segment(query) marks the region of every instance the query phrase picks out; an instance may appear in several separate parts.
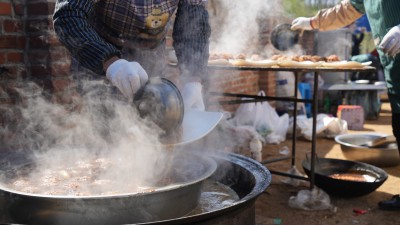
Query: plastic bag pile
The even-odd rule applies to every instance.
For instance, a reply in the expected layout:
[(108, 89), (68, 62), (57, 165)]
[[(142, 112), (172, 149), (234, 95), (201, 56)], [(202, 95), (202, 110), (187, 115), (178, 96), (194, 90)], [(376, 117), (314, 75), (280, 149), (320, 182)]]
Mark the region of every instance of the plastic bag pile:
[[(289, 114), (284, 114), (281, 116), (279, 116), (276, 111), (266, 100), (262, 102), (256, 102), (242, 103), (238, 108), (233, 119), (236, 126), (253, 126), (260, 135), (265, 143), (274, 144), (278, 144), (286, 140), (286, 137), (289, 126)], [(265, 96), (265, 92), (260, 91), (258, 95)]]
[[(289, 119), (289, 115), (286, 113), (280, 116), (277, 113), (275, 109), (266, 101), (261, 102), (248, 102), (240, 104), (235, 113), (233, 119), (234, 126), (240, 127), (242, 126), (253, 127), (260, 136), (264, 143), (273, 144), (278, 144), (286, 140), (287, 134), (292, 134), (292, 129), (288, 129), (293, 126), (293, 118)], [(334, 138), (337, 135), (344, 134), (348, 132), (347, 122), (338, 118), (330, 116), (326, 114), (317, 114), (316, 133), (318, 137)], [(305, 115), (298, 115), (296, 124), (297, 131), (297, 136), (301, 136), (310, 141), (312, 140), (312, 118), (309, 118)], [(260, 96), (265, 96), (265, 92), (261, 91), (257, 94)]]

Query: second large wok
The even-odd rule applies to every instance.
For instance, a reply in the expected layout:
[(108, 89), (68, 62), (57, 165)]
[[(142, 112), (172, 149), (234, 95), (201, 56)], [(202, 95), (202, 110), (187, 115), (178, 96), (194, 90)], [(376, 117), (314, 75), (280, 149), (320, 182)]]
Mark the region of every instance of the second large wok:
[[(387, 180), (388, 176), (386, 172), (380, 168), (361, 162), (337, 159), (329, 158), (317, 158), (315, 165), (315, 185), (327, 192), (328, 194), (341, 197), (356, 197), (369, 194), (374, 191), (379, 187)], [(334, 174), (345, 174), (347, 173), (359, 173), (367, 175), (374, 178), (374, 181), (367, 182), (337, 179), (330, 176)], [(305, 159), (302, 163), (303, 169), (308, 176), (312, 173), (310, 172), (311, 164), (309, 159)]]

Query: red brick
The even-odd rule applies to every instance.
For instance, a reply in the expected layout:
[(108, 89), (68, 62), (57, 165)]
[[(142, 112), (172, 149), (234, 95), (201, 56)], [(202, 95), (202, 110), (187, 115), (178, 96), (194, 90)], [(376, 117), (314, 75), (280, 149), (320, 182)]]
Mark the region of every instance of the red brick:
[(51, 69), (47, 66), (42, 64), (40, 65), (32, 65), (30, 69), (31, 69), (31, 73), (32, 77), (40, 79), (42, 79), (49, 76), (51, 73)]
[(24, 49), (25, 47), (25, 38), (20, 36), (14, 35), (4, 35), (0, 36), (0, 49)]
[(44, 18), (42, 19), (31, 19), (27, 21), (26, 31), (29, 32), (47, 31), (48, 31), (50, 26), (52, 26), (52, 20), (49, 18)]
[(40, 49), (47, 48), (51, 47), (62, 46), (57, 37), (53, 32), (49, 32), (44, 34), (31, 36), (29, 40), (30, 46), (31, 48), (36, 49)]
[(0, 36), (0, 48), (24, 48), (25, 46), (25, 41), (24, 43), (25, 38), (20, 36), (14, 35), (4, 35)]
[(15, 4), (14, 6), (14, 10), (15, 14), (20, 15), (24, 15), (24, 4)]
[(73, 82), (69, 79), (53, 79), (52, 82), (54, 89), (56, 92), (63, 91), (64, 91), (71, 88), (73, 86)]
[(2, 84), (4, 85), (0, 85), (0, 98), (3, 98), (8, 96), (8, 95), (5, 90), (6, 89), (1, 86), (7, 87), (6, 86), (6, 84)]
[(0, 65), (5, 64), (6, 60), (6, 54), (2, 52), (0, 52)]
[(53, 88), (52, 82), (50, 77), (44, 75), (36, 77), (33, 76), (34, 79), (33, 80), (42, 90), (46, 90), (47, 91), (52, 92)]
[(0, 15), (12, 15), (12, 7), (11, 3), (5, 2), (0, 2)]
[(46, 64), (48, 60), (49, 54), (49, 50), (31, 50), (30, 52), (29, 50), (28, 56), (29, 60), (32, 65), (39, 64)]
[(0, 80), (8, 80), (12, 79), (12, 80), (20, 78), (25, 78), (27, 74), (26, 72), (26, 68), (24, 64), (19, 64), (21, 65), (5, 65), (4, 68), (8, 71), (4, 73), (0, 76)]
[(62, 63), (53, 63), (51, 66), (51, 72), (52, 76), (57, 77), (69, 77), (71, 73), (70, 72), (70, 63), (68, 62)]
[(69, 61), (71, 57), (70, 58), (70, 53), (65, 49), (67, 48), (61, 47), (55, 47), (57, 48), (52, 48), (49, 53), (50, 53), (49, 57), (53, 62), (58, 61), (62, 61), (67, 60)]
[(28, 15), (52, 15), (54, 12), (55, 7), (55, 3), (53, 2), (38, 2), (40, 3), (36, 3), (28, 4), (27, 9)]
[(70, 62), (70, 55), (64, 47), (54, 47), (56, 48), (38, 49), (33, 49), (29, 51), (28, 56), (29, 60), (32, 65), (44, 64), (57, 62)]
[[(13, 102), (12, 99), (8, 97), (3, 97), (5, 98), (0, 98), (0, 105), (10, 104), (10, 106)], [(0, 112), (0, 126), (2, 121), (1, 120), (2, 118), (3, 120), (2, 115), (3, 115), (5, 114), (1, 114), (1, 110)]]
[(48, 41), (48, 39), (47, 35), (43, 34), (44, 35), (37, 36), (33, 36), (29, 38), (29, 41), (31, 49), (39, 49), (48, 48), (50, 45)]
[(28, 75), (28, 74), (26, 66), (24, 68), (20, 68), (19, 72), (19, 76), (22, 78), (26, 79)]
[(22, 25), (21, 21), (15, 20), (11, 20), (5, 19), (3, 23), (3, 27), (4, 31), (8, 33), (17, 32), (21, 32), (22, 30)]
[(7, 54), (7, 62), (17, 63), (20, 62), (24, 62), (24, 58), (23, 53), (19, 52), (11, 52)]

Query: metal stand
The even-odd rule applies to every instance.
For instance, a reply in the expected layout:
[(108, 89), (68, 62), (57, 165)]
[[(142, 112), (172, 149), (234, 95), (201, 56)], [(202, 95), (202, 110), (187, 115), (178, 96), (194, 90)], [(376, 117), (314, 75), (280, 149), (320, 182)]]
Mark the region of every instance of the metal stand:
[[(220, 104), (238, 104), (242, 103), (266, 101), (272, 100), (294, 102), (293, 123), (292, 152), (291, 156), (280, 157), (263, 161), (260, 163), (265, 164), (291, 159), (291, 165), (295, 167), (296, 151), (296, 133), (297, 111), (297, 102), (311, 103), (312, 107), (312, 137), (310, 163), (310, 176), (307, 177), (299, 176), (280, 171), (270, 170), (271, 173), (276, 175), (285, 176), (297, 179), (306, 180), (310, 181), (310, 189), (314, 188), (315, 180), (316, 143), (316, 132), (318, 108), (318, 79), (321, 72), (371, 72), (375, 71), (375, 67), (351, 68), (342, 69), (326, 68), (294, 68), (272, 67), (254, 67), (214, 66), (209, 66), (209, 70), (240, 70), (263, 71), (283, 71), (294, 72), (295, 78), (295, 92), (293, 97), (285, 97), (265, 96), (231, 93), (210, 92), (210, 94), (214, 95), (239, 98), (246, 98), (246, 100), (241, 99), (237, 100), (220, 101)], [(298, 79), (299, 73), (305, 73), (311, 71), (314, 75), (314, 84), (313, 88), (312, 99), (304, 99), (298, 98), (297, 91), (298, 93)]]

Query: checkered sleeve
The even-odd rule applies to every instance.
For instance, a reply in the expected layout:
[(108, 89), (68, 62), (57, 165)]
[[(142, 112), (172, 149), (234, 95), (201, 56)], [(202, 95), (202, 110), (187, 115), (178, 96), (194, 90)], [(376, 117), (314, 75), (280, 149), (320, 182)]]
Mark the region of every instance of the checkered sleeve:
[(187, 75), (198, 76), (203, 79), (207, 79), (207, 66), (209, 54), (209, 39), (211, 31), (208, 18), (208, 13), (204, 4), (191, 4), (196, 0), (189, 1), (181, 0), (179, 4), (174, 25), (173, 33), (174, 47), (178, 60), (179, 67), (183, 75)]
[(57, 35), (61, 43), (63, 43), (80, 64), (98, 74), (104, 74), (103, 67), (103, 62), (113, 56), (119, 56), (120, 54), (119, 50), (113, 45), (109, 43), (99, 36), (99, 35), (89, 23), (88, 19), (90, 14), (93, 13), (94, 4), (94, 0), (58, 0), (56, 4), (55, 12), (53, 16), (54, 27)]
[(207, 0), (187, 0), (187, 2), (191, 5), (197, 5), (204, 4), (208, 2)]

